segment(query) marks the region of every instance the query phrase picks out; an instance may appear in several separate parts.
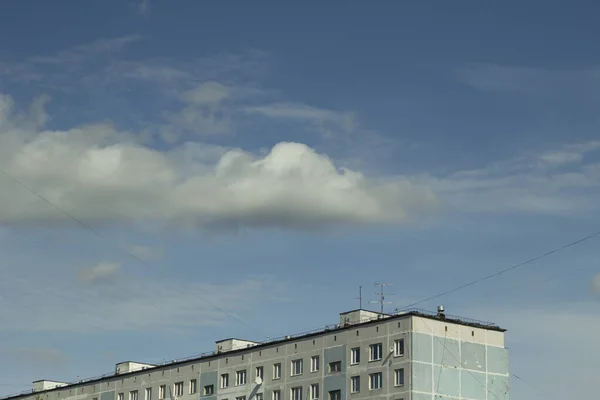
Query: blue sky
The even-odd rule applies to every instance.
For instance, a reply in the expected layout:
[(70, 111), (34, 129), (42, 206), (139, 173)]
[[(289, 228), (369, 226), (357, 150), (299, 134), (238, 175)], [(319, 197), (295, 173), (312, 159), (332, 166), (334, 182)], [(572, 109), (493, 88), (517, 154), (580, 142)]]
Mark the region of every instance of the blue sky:
[[(337, 313), (357, 307), (358, 286), (364, 286), (365, 301), (375, 300), (373, 282), (393, 283), (392, 308), (403, 306), (505, 268), (599, 230), (600, 212), (600, 56), (595, 50), (597, 3), (581, 2), (568, 8), (558, 2), (480, 3), (382, 2), (378, 4), (245, 2), (223, 3), (148, 1), (52, 2), (4, 1), (0, 7), (0, 168), (97, 232), (86, 230), (6, 176), (0, 176), (0, 359), (0, 395), (25, 390), (37, 379), (68, 380), (110, 372), (116, 362), (129, 359), (154, 362), (212, 351), (214, 340), (234, 336), (257, 340), (316, 328), (336, 321)], [(597, 340), (600, 283), (597, 239), (592, 239), (522, 268), (419, 306), (432, 310), (441, 302), (450, 314), (493, 321), (506, 328), (512, 372), (559, 398), (584, 398), (593, 396), (600, 349)], [(518, 380), (512, 380), (512, 400), (546, 398)], [(247, 324), (242, 324), (214, 308), (214, 304)]]

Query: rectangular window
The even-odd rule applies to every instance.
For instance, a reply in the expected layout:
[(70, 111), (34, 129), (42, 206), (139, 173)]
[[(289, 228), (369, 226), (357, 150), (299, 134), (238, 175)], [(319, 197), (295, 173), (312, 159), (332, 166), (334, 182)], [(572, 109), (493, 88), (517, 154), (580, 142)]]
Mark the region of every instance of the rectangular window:
[(158, 394), (159, 400), (163, 400), (165, 399), (166, 385), (160, 385), (159, 388), (159, 392)]
[(377, 343), (379, 344), (374, 344), (370, 345), (370, 361), (377, 361), (382, 359), (383, 348), (382, 347), (382, 343)]
[(229, 387), (229, 374), (227, 373), (221, 375), (220, 383), (220, 387), (222, 388), (226, 388)]
[(320, 365), (320, 358), (317, 354), (317, 356), (312, 356), (311, 359), (311, 372), (315, 372), (319, 371)]
[(295, 359), (297, 360), (293, 360), (291, 364), (291, 375), (294, 376), (299, 375), (303, 373), (303, 360), (301, 359)]
[(398, 369), (394, 370), (394, 385), (397, 386), (403, 386), (404, 384), (404, 369), (402, 368), (400, 369)]
[(174, 395), (177, 396), (183, 396), (184, 390), (184, 383), (182, 382), (178, 382), (174, 384)]
[(291, 389), (291, 395), (290, 400), (303, 400), (302, 397), (302, 387), (294, 387), (292, 388)]
[(394, 341), (394, 355), (397, 357), (403, 356), (404, 354), (404, 339), (398, 339)]
[(264, 368), (261, 366), (257, 367), (256, 368), (255, 372), (256, 378), (264, 379)]
[(264, 396), (263, 397), (263, 393), (256, 393), (255, 398), (255, 400), (263, 400)]
[(203, 394), (205, 396), (210, 396), (214, 394), (214, 385), (206, 385), (205, 387), (204, 385)]
[(129, 392), (129, 400), (138, 400), (138, 391), (136, 390)]
[(245, 385), (247, 381), (247, 375), (246, 370), (241, 370), (236, 372), (236, 386)]
[(360, 376), (355, 376), (351, 377), (351, 393), (359, 393), (360, 391)]
[[(190, 379), (190, 383), (189, 392), (191, 394), (195, 394), (197, 390), (197, 381), (196, 379), (192, 379), (191, 381)], [(210, 386), (213, 386), (213, 393), (214, 391), (214, 386), (212, 385)]]
[(355, 365), (360, 363), (360, 348), (358, 347), (356, 348), (352, 348), (351, 351), (351, 365)]
[(341, 372), (341, 361), (337, 361), (329, 363), (329, 372), (332, 373), (336, 373)]
[(273, 379), (280, 379), (281, 377), (281, 364), (279, 363), (277, 363), (273, 365)]
[(341, 390), (334, 390), (329, 392), (329, 400), (341, 400)]
[(383, 373), (380, 372), (376, 373), (369, 374), (369, 389), (372, 390), (380, 389), (382, 386), (382, 374)]
[(279, 390), (273, 390), (272, 395), (272, 400), (281, 400), (281, 391)]
[(124, 395), (123, 393), (119, 393), (117, 397), (118, 399), (119, 400), (124, 400)]
[(319, 384), (311, 384), (310, 389), (310, 396), (311, 400), (315, 400), (319, 399)]
[(246, 396), (239, 396), (234, 399), (238, 400), (246, 400)]
[(145, 391), (145, 400), (152, 400), (152, 388), (146, 388)]

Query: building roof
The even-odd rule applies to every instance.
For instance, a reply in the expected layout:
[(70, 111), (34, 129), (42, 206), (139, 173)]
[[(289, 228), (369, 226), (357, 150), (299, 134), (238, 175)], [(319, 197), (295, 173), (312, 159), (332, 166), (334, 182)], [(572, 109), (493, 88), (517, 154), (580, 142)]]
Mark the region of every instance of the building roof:
[[(417, 309), (413, 309), (390, 314), (384, 314), (384, 319), (374, 319), (370, 321), (350, 324), (346, 325), (335, 324), (326, 326), (321, 329), (290, 335), (261, 342), (249, 348), (234, 349), (226, 352), (221, 352), (213, 351), (194, 356), (157, 365), (151, 368), (118, 374), (112, 373), (71, 383), (65, 386), (39, 391), (34, 393), (45, 393), (71, 388), (75, 388), (101, 382), (112, 379), (123, 379), (123, 377), (146, 373), (154, 369), (165, 368), (218, 358), (226, 355), (233, 355), (268, 347), (327, 334), (338, 331), (353, 329), (360, 326), (374, 325), (384, 320), (401, 319), (414, 316), (461, 325), (500, 332), (505, 332), (506, 330), (491, 322), (481, 321), (444, 314), (442, 319), (439, 314)], [(33, 394), (33, 391), (27, 391), (19, 394), (0, 397), (0, 400), (4, 400), (15, 399)], [(357, 311), (374, 311), (359, 309), (340, 313), (342, 315)], [(219, 339), (216, 343), (223, 341)]]

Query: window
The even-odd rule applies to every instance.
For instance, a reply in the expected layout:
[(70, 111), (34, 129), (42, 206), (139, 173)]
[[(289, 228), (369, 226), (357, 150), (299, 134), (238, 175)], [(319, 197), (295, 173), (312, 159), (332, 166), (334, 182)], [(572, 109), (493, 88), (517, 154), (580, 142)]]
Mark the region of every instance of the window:
[(319, 399), (319, 384), (311, 384), (310, 389), (310, 398), (311, 400), (315, 400)]
[(264, 368), (261, 366), (257, 367), (256, 366), (255, 374), (257, 378), (258, 378), (264, 379)]
[(396, 357), (403, 356), (404, 354), (404, 339), (399, 339), (394, 341), (394, 354)]
[(227, 373), (221, 375), (220, 383), (220, 387), (222, 388), (226, 388), (229, 387), (229, 374)]
[(138, 400), (138, 391), (136, 390), (129, 392), (129, 400)]
[[(190, 383), (189, 392), (191, 394), (195, 394), (197, 391), (197, 381), (196, 379), (192, 379), (191, 381), (190, 379)], [(214, 386), (212, 385), (210, 386), (213, 386), (213, 393), (214, 391)]]
[(359, 393), (360, 391), (360, 376), (355, 376), (351, 377), (351, 393)]
[(124, 400), (124, 395), (123, 393), (119, 393), (118, 396), (118, 400)]
[(360, 363), (360, 348), (356, 347), (358, 348), (352, 348), (351, 351), (351, 365), (355, 365)]
[(206, 385), (205, 387), (204, 385), (203, 394), (205, 396), (209, 396), (214, 394), (214, 385)]
[(263, 400), (264, 396), (263, 397), (263, 393), (256, 393), (255, 396), (255, 400)]
[(334, 390), (329, 392), (329, 400), (341, 400), (341, 390)]
[(382, 350), (382, 345), (383, 344), (379, 343), (378, 344), (374, 344), (370, 345), (370, 361), (374, 361), (381, 360), (383, 351)]
[[(159, 392), (158, 394), (159, 400), (161, 400), (165, 399), (166, 385), (160, 385), (159, 388)], [(121, 398), (120, 400), (122, 400)]]
[(394, 370), (394, 385), (397, 386), (403, 386), (404, 384), (404, 369), (402, 368), (400, 369), (398, 369)]
[(152, 388), (146, 388), (145, 391), (145, 400), (152, 400)]
[(330, 373), (334, 373), (341, 372), (341, 361), (337, 361), (329, 363), (329, 371)]
[(302, 400), (302, 387), (295, 387), (291, 388), (291, 395), (290, 400)]
[(298, 359), (292, 361), (291, 375), (294, 376), (302, 374), (303, 370), (303, 361), (302, 359)]
[(272, 395), (272, 400), (281, 400), (281, 391), (279, 390), (273, 390)]
[(281, 364), (279, 363), (277, 363), (273, 365), (273, 379), (277, 379), (281, 378)]
[(247, 377), (246, 370), (241, 370), (236, 372), (236, 386), (243, 385), (245, 385), (247, 381)]
[(315, 372), (319, 371), (320, 365), (320, 358), (317, 354), (317, 356), (312, 356), (311, 359), (311, 372)]
[(239, 396), (234, 399), (238, 400), (246, 400), (246, 396)]
[(178, 382), (174, 384), (174, 395), (177, 396), (183, 396), (184, 383), (182, 382)]
[(371, 390), (380, 389), (382, 386), (382, 372), (377, 372), (379, 373), (375, 373), (369, 374), (369, 389)]

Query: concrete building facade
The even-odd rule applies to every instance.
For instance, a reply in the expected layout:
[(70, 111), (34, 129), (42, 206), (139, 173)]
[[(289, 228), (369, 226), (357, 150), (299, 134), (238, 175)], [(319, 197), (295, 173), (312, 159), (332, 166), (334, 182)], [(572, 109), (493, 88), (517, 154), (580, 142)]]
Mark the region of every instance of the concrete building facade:
[(2, 400), (371, 400), (509, 400), (508, 352), (504, 343), (504, 330), (495, 325), (446, 316), (440, 309), (437, 315), (415, 310), (385, 316), (362, 309), (340, 314), (340, 323), (315, 332), (291, 336), (263, 343), (237, 339), (217, 341), (215, 351), (203, 356), (173, 362), (159, 366), (134, 362), (118, 363), (112, 375), (71, 383), (36, 381), (31, 392), (8, 397)]

